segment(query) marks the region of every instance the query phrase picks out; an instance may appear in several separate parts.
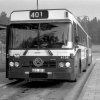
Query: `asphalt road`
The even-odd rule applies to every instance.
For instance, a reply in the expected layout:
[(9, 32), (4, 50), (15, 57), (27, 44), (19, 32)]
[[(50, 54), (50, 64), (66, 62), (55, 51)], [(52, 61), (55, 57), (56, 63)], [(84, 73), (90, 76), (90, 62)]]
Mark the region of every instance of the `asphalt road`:
[[(84, 73), (83, 72), (78, 81), (79, 82), (45, 82), (47, 81), (43, 82), (31, 82), (27, 83), (24, 81), (16, 82), (18, 81), (14, 82), (12, 82), (16, 80), (11, 81), (5, 78), (5, 72), (0, 72), (0, 100), (68, 100), (66, 99), (70, 100), (74, 100), (72, 99), (68, 99), (72, 97), (71, 95), (74, 95), (76, 92), (80, 92), (82, 90), (78, 88), (82, 88), (84, 86), (81, 84), (86, 83), (82, 81), (85, 80), (86, 80), (85, 75), (88, 71)], [(93, 56), (93, 63), (96, 61), (94, 60), (98, 58), (98, 53), (94, 53)], [(89, 67), (92, 69), (92, 66)], [(77, 95), (78, 94), (79, 96), (79, 93), (75, 94)], [(70, 95), (70, 93), (71, 93), (73, 94)], [(10, 83), (12, 84), (7, 84)], [(4, 65), (5, 67), (5, 64)], [(87, 76), (88, 78), (88, 75)], [(76, 91), (77, 90), (79, 91)]]

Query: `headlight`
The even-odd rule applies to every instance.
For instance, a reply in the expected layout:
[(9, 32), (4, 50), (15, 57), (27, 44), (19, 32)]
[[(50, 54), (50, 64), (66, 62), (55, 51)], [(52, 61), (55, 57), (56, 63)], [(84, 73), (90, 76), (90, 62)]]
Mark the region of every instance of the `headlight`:
[(15, 67), (19, 67), (19, 62), (15, 62)]
[(14, 66), (14, 62), (9, 62), (9, 66), (13, 67)]
[(65, 65), (66, 67), (70, 67), (70, 62), (66, 62)]
[(59, 67), (63, 68), (64, 67), (64, 63), (62, 62), (60, 62), (59, 65)]

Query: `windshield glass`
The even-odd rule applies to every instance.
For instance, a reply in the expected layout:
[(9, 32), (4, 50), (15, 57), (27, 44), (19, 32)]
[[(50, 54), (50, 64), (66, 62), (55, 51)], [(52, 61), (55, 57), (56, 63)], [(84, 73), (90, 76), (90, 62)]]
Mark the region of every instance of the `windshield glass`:
[(65, 22), (61, 23), (61, 22), (59, 23), (36, 23), (32, 24), (34, 23), (24, 24), (12, 24), (11, 27), (11, 36), (10, 36), (11, 38), (10, 47), (16, 49), (24, 49), (29, 48), (27, 49), (42, 48), (62, 48), (63, 45), (67, 45), (67, 43), (69, 39), (68, 37), (70, 32), (69, 30), (70, 26), (69, 28), (70, 24), (68, 23), (63, 23)]

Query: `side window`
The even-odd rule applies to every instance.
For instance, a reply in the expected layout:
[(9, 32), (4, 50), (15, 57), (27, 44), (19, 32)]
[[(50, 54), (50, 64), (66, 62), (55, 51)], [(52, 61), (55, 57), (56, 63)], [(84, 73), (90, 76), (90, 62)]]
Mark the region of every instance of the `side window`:
[(82, 31), (83, 36), (82, 34), (83, 38), (82, 40), (83, 40), (82, 44), (86, 46), (87, 46), (87, 36), (83, 30)]
[(87, 36), (83, 30), (82, 31), (81, 27), (78, 26), (78, 33), (79, 39), (79, 43), (83, 45), (87, 45)]
[(79, 40), (79, 43), (82, 44), (82, 39), (81, 28), (80, 29), (79, 24), (77, 27)]
[(78, 33), (77, 25), (74, 21), (73, 26), (73, 40), (75, 44), (78, 44), (79, 40)]

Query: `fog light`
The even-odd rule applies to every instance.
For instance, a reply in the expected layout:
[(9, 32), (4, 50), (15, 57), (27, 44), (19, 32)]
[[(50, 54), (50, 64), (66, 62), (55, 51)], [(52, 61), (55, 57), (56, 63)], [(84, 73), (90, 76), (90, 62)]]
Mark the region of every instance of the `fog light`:
[(9, 64), (12, 68), (14, 66), (14, 62), (9, 62)]
[(64, 67), (64, 63), (62, 62), (60, 62), (59, 65), (59, 67), (63, 68)]
[(19, 62), (15, 62), (15, 67), (19, 67)]
[(70, 62), (66, 62), (65, 66), (68, 67), (70, 67)]

